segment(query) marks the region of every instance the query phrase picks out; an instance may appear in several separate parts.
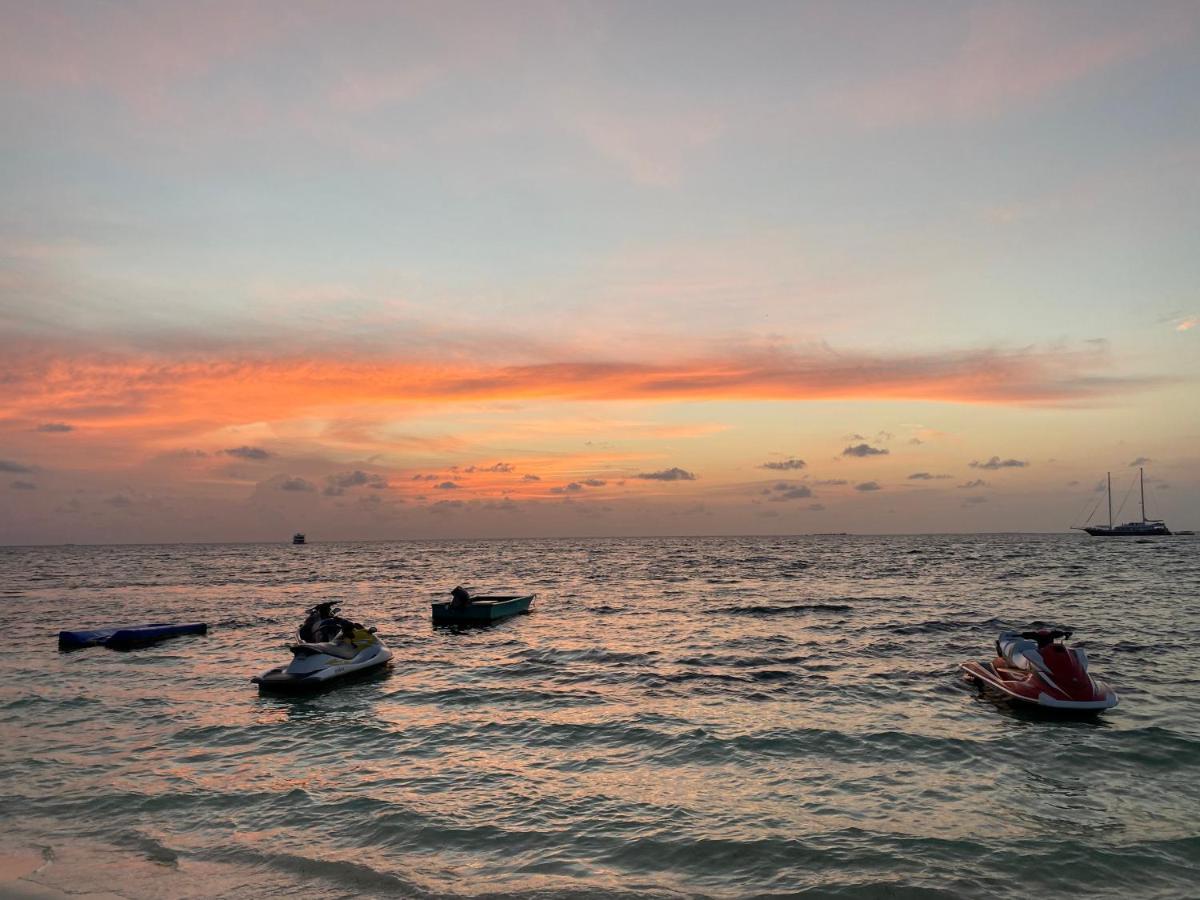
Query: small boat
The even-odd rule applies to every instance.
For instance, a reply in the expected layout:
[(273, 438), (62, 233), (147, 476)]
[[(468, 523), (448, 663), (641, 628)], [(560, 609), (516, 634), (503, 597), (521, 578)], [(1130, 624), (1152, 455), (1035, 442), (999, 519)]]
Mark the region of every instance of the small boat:
[(306, 544), (306, 537), (304, 533), (297, 532), (293, 535), (292, 542), (295, 546), (296, 545)]
[(455, 588), (452, 601), (431, 603), (433, 624), (488, 624), (519, 614), (527, 612), (534, 598), (533, 594), (523, 595), (491, 595), (471, 596), (461, 588)]
[(1132, 536), (1136, 537), (1159, 536), (1167, 536), (1172, 534), (1163, 520), (1154, 520), (1146, 518), (1144, 487), (1144, 470), (1139, 467), (1139, 480), (1141, 503), (1141, 520), (1114, 525), (1112, 507), (1111, 472), (1107, 476), (1108, 520), (1108, 525), (1095, 525), (1071, 526), (1075, 530), (1082, 530), (1093, 536)]
[(127, 649), (151, 644), (169, 638), (185, 635), (207, 634), (207, 623), (153, 623), (153, 624), (118, 626), (87, 630), (65, 630), (58, 632), (59, 650), (73, 650), (91, 646), (103, 646), (113, 649)]
[(1115, 706), (1119, 700), (1117, 693), (1103, 681), (1089, 674), (1087, 657), (1082, 649), (1067, 647), (1064, 642), (1072, 632), (1058, 629), (1040, 629), (1035, 631), (1002, 633), (996, 643), (996, 657), (989, 662), (964, 661), (959, 667), (967, 680), (1000, 693), (1015, 701), (1064, 712), (1098, 712)]

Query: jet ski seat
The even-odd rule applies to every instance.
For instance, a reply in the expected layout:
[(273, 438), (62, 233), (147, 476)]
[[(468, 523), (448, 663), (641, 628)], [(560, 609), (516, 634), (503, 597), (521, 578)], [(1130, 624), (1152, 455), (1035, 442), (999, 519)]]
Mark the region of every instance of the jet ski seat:
[(349, 642), (331, 641), (319, 643), (297, 643), (291, 647), (293, 652), (301, 655), (321, 653), (343, 659), (352, 659), (363, 649)]
[(1046, 670), (1046, 666), (1038, 647), (1036, 641), (1025, 638), (1013, 632), (1003, 633), (997, 643), (1002, 658), (1013, 668), (1025, 670), (1036, 669)]

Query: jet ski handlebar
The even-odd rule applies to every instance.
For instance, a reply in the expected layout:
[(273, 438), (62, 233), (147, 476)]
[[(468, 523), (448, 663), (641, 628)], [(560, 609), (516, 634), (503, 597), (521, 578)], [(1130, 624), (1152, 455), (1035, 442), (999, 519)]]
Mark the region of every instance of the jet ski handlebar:
[(1060, 629), (1054, 629), (1044, 630), (1025, 631), (1020, 633), (1020, 637), (1037, 641), (1040, 646), (1050, 643), (1059, 638), (1066, 639), (1071, 637), (1073, 631)]

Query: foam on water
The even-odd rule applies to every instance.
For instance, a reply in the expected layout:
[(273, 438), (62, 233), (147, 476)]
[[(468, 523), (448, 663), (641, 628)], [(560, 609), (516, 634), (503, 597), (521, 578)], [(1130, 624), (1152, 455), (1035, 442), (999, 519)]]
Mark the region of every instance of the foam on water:
[[(104, 872), (125, 872), (104, 886), (123, 895), (674, 896), (682, 895), (967, 896), (1076, 890), (1091, 895), (1188, 895), (1200, 877), (1200, 605), (1200, 571), (1194, 539), (1166, 539), (1146, 544), (1069, 536), (819, 537), (0, 549), (0, 599), (23, 650), (0, 655), (0, 814), (7, 845), (49, 853), (33, 880), (73, 889)], [(982, 698), (956, 676), (959, 660), (986, 657), (998, 630), (1035, 622), (1073, 626), (1095, 669), (1122, 693), (1122, 706), (1095, 720), (1049, 720)], [(308, 699), (260, 698), (248, 677), (286, 659), (286, 643), (307, 605), (335, 597), (354, 619), (374, 624), (397, 655), (394, 671)], [(533, 613), (488, 629), (434, 630), (427, 605), (458, 582), (493, 590), (537, 590)], [(211, 633), (129, 652), (54, 650), (59, 627), (169, 619), (209, 621)]]

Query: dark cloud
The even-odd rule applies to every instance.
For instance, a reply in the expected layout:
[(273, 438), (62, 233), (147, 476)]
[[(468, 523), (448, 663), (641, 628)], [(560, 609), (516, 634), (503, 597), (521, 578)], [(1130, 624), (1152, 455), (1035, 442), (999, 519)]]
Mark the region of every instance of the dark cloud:
[(126, 508), (132, 505), (133, 501), (128, 497), (124, 495), (116, 495), (102, 501), (107, 504), (119, 508)]
[(592, 487), (601, 487), (605, 486), (607, 482), (605, 480), (592, 478), (594, 479), (587, 479), (582, 482), (585, 486)]
[(322, 493), (328, 496), (339, 496), (345, 493), (345, 490), (361, 486), (366, 486), (376, 489), (384, 489), (389, 486), (386, 478), (377, 474), (364, 472), (359, 469), (348, 472), (333, 474), (326, 477), (326, 485)]
[(435, 474), (414, 474), (411, 480), (416, 481), (437, 481), (442, 476)]
[(933, 474), (926, 472), (915, 472), (906, 477), (910, 480), (939, 480), (951, 478), (953, 476), (942, 474)]
[(1003, 468), (1020, 468), (1029, 466), (1028, 462), (1015, 459), (1006, 459), (1002, 460), (997, 456), (993, 456), (986, 462), (982, 463), (976, 460), (969, 463), (970, 468), (975, 468), (989, 470), (997, 470)]
[(471, 465), (462, 470), (467, 473), (510, 473), (514, 471), (515, 467), (511, 464), (502, 462), (498, 462), (490, 466), (481, 466)]
[(810, 488), (804, 485), (789, 486), (787, 485), (777, 485), (775, 494), (770, 497), (770, 502), (783, 502), (812, 497), (812, 492)]
[(311, 492), (316, 490), (316, 485), (300, 477), (286, 477), (279, 485), (279, 489), (284, 491), (299, 492)]
[(444, 481), (434, 486), (437, 490), (455, 490), (460, 487), (455, 481)]
[(526, 473), (528, 474), (523, 475), (522, 480), (528, 482), (535, 482), (541, 480), (540, 476), (530, 473)]
[(963, 489), (968, 489), (985, 488), (990, 486), (989, 483), (981, 479), (975, 479), (959, 485), (956, 488)]
[(790, 457), (781, 461), (769, 461), (759, 465), (759, 468), (771, 470), (798, 470), (806, 468), (806, 462), (800, 458)]
[(224, 449), (221, 453), (247, 460), (260, 461), (270, 458), (273, 454), (262, 448), (247, 446)]
[(689, 481), (696, 480), (697, 476), (693, 473), (678, 467), (673, 467), (668, 469), (654, 472), (644, 473), (640, 473), (634, 476), (639, 479), (666, 481), (674, 481), (685, 480)]
[(865, 443), (861, 443), (856, 445), (848, 446), (842, 451), (842, 456), (860, 457), (864, 457), (876, 455), (887, 455), (890, 451), (885, 448), (875, 448)]
[(1150, 458), (1139, 456), (1128, 464), (1129, 467), (1140, 467), (1153, 461)]
[(849, 483), (847, 479), (826, 479), (824, 480), (818, 480), (813, 483), (819, 486), (843, 486)]
[(15, 480), (10, 483), (10, 488), (16, 490), (37, 490), (37, 485), (31, 482), (20, 480)]
[(913, 437), (908, 440), (908, 444), (917, 446), (921, 445), (925, 442), (917, 437)]
[(436, 514), (446, 514), (463, 508), (467, 505), (463, 500), (440, 500), (428, 507), (430, 512)]
[(38, 432), (47, 433), (64, 433), (74, 431), (74, 426), (65, 423), (57, 422), (39, 424), (34, 430)]
[(877, 491), (881, 490), (883, 488), (875, 481), (868, 481), (855, 485), (855, 490), (864, 492)]
[(24, 465), (10, 460), (0, 459), (0, 472), (5, 472), (21, 474), (26, 474), (36, 472), (36, 467)]
[(550, 489), (550, 493), (556, 494), (571, 493), (576, 493), (583, 490), (583, 485), (577, 482), (572, 482), (564, 486), (557, 486)]

